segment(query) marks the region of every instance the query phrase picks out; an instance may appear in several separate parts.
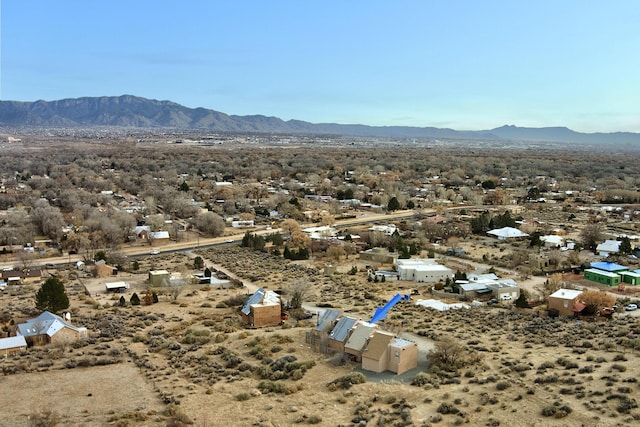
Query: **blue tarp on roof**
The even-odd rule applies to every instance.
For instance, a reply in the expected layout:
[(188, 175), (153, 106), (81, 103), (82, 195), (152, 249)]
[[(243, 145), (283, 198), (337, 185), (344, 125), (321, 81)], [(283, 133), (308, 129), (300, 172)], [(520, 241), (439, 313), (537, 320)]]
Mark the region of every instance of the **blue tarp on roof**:
[(592, 262), (590, 267), (605, 271), (612, 272), (623, 271), (628, 270), (628, 267), (623, 266), (612, 262)]

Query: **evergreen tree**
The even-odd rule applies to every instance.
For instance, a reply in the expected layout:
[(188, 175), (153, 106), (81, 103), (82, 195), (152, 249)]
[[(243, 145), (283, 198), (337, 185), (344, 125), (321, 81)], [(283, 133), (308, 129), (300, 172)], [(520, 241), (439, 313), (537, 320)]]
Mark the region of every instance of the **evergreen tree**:
[(119, 306), (123, 307), (126, 306), (126, 301), (124, 297), (125, 296), (121, 296), (119, 300)]
[(388, 211), (393, 211), (401, 209), (401, 208), (400, 204), (398, 200), (395, 196), (391, 198), (388, 203), (387, 208)]
[(140, 305), (140, 299), (137, 293), (133, 293), (133, 294), (130, 299), (131, 306), (132, 305)]
[(36, 308), (40, 310), (46, 310), (55, 313), (65, 309), (69, 307), (69, 300), (66, 294), (64, 286), (61, 280), (55, 277), (51, 277), (45, 281), (45, 282), (37, 292), (35, 296), (36, 300)]

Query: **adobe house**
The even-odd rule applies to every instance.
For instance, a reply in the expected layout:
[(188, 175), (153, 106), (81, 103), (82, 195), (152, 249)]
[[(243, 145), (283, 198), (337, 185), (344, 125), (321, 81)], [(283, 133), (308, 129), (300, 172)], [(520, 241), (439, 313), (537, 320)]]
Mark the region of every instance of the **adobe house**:
[(389, 345), (395, 336), (391, 333), (382, 331), (374, 331), (362, 353), (362, 369), (379, 373), (387, 370)]
[(351, 334), (344, 347), (344, 352), (353, 360), (361, 363), (363, 351), (369, 338), (377, 327), (377, 325), (362, 321), (360, 321)]
[(365, 348), (362, 354), (362, 369), (379, 373), (385, 371), (390, 371), (397, 374), (401, 374), (417, 367), (418, 363), (418, 347), (416, 343), (405, 339), (398, 338), (393, 334), (389, 332), (379, 331), (374, 331)]
[(254, 328), (279, 325), (282, 321), (282, 314), (281, 303), (279, 295), (272, 291), (267, 291), (260, 287), (247, 301), (241, 310), (241, 317), (244, 323), (250, 327)]
[(394, 372), (397, 374), (401, 374), (417, 367), (418, 363), (418, 347), (416, 343), (411, 341), (395, 337), (389, 344), (387, 370)]
[(583, 291), (568, 289), (560, 289), (548, 297), (548, 311), (556, 310), (560, 316), (572, 316), (584, 309), (584, 305), (578, 300)]
[(28, 345), (33, 346), (39, 346), (49, 344), (72, 342), (87, 337), (87, 329), (83, 327), (75, 327), (66, 321), (61, 317), (47, 311), (45, 311), (35, 318), (29, 319), (24, 323), (17, 325), (16, 334), (24, 337)]
[(94, 268), (94, 277), (108, 277), (117, 275), (118, 269), (115, 267), (108, 265), (105, 260), (96, 261)]

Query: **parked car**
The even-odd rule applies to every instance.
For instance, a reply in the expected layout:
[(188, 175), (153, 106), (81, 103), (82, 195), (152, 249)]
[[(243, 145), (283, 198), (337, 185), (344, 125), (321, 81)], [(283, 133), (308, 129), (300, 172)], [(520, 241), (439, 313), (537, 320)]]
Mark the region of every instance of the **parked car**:
[(156, 249), (154, 249), (150, 251), (151, 256), (152, 255), (156, 255), (160, 253), (160, 251)]
[(495, 298), (493, 298), (487, 301), (487, 305), (493, 305), (498, 303), (498, 300)]
[(634, 311), (638, 309), (638, 308), (636, 304), (628, 304), (625, 308), (626, 311)]
[(501, 298), (501, 300), (505, 301), (508, 300), (512, 300), (512, 296), (510, 295), (502, 295)]

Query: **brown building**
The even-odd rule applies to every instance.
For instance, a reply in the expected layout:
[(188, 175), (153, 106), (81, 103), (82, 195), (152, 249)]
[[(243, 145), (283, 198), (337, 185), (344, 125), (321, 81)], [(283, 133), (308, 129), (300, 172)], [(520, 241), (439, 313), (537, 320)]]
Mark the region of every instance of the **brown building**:
[(15, 337), (0, 338), (0, 356), (6, 356), (26, 350), (27, 346), (26, 339), (22, 336), (13, 336)]
[(328, 338), (328, 353), (341, 353), (345, 351), (345, 344), (350, 337), (354, 327), (357, 323), (357, 319), (348, 317), (341, 317), (330, 332)]
[(389, 346), (390, 342), (394, 339), (394, 335), (388, 332), (379, 331), (375, 331), (369, 340), (362, 354), (362, 369), (379, 373), (387, 370)]
[(257, 327), (274, 326), (279, 325), (282, 321), (282, 314), (281, 303), (279, 295), (272, 291), (267, 291), (260, 287), (246, 302), (241, 311), (241, 316), (244, 323), (251, 327), (259, 328)]
[(118, 269), (115, 267), (108, 265), (105, 260), (100, 260), (95, 263), (94, 270), (94, 277), (108, 277), (117, 275)]
[(584, 309), (584, 305), (579, 300), (582, 291), (569, 289), (560, 289), (548, 297), (548, 311), (557, 310), (559, 316), (571, 316), (575, 315)]
[(387, 370), (394, 372), (397, 374), (401, 374), (417, 367), (418, 363), (418, 345), (414, 342), (398, 338), (394, 338), (389, 345)]

